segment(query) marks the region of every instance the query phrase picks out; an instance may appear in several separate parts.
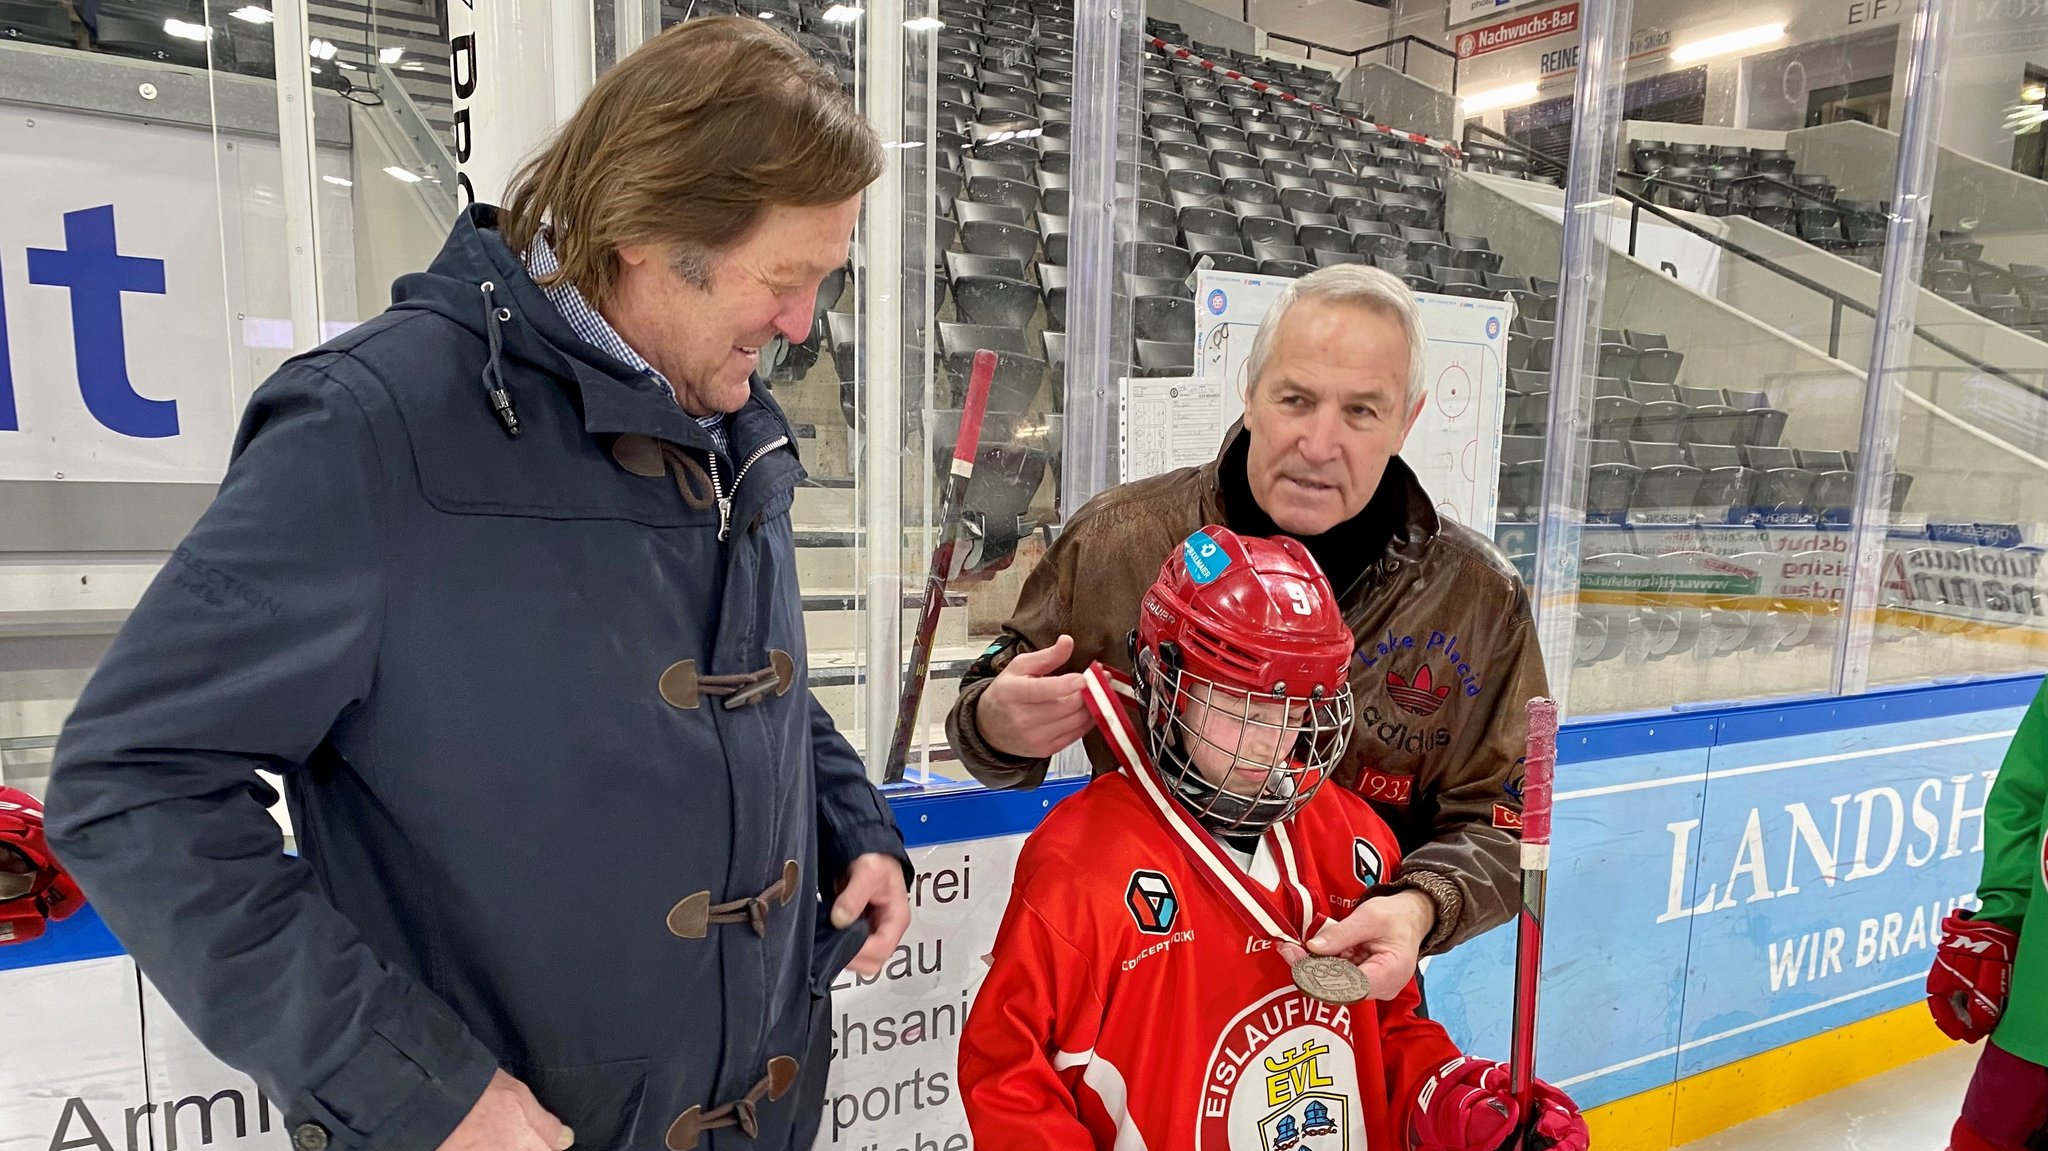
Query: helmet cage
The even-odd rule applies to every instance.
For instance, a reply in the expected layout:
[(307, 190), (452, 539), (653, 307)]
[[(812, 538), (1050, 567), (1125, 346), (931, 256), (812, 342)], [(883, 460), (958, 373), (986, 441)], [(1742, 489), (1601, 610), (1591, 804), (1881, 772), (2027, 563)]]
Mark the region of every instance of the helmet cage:
[[(1256, 688), (1213, 680), (1185, 669), (1176, 644), (1166, 641), (1157, 652), (1137, 652), (1137, 687), (1147, 726), (1148, 749), (1154, 764), (1201, 824), (1215, 833), (1253, 835), (1291, 816), (1305, 805), (1340, 762), (1352, 728), (1353, 702), (1348, 682), (1332, 693), (1317, 685), (1309, 695), (1290, 695), (1284, 682)], [(1221, 786), (1205, 777), (1195, 759), (1206, 746), (1218, 760), (1233, 763), (1234, 773)], [(1235, 772), (1249, 767), (1265, 773), (1255, 788), (1235, 781)]]

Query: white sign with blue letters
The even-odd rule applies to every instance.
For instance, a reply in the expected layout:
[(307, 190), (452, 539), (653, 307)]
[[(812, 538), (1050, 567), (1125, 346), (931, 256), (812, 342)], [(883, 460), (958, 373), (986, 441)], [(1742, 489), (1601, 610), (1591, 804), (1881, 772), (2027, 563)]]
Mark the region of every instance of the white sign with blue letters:
[(0, 183), (0, 480), (212, 482), (223, 472), (237, 414), (231, 360), (239, 326), (231, 321), (220, 203), (225, 173), (216, 172), (217, 141), (212, 134), (95, 116), (51, 112), (0, 119), (0, 153), (8, 157), (9, 177)]

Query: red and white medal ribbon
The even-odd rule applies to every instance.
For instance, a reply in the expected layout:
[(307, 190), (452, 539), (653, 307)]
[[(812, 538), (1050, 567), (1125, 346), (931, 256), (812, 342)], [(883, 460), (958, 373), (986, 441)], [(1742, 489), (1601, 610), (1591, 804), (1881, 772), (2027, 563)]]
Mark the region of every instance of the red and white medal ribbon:
[(1300, 876), (1299, 862), (1286, 821), (1274, 824), (1264, 835), (1265, 845), (1280, 874), (1279, 892), (1271, 894), (1228, 854), (1173, 794), (1145, 752), (1142, 737), (1130, 714), (1136, 694), (1128, 678), (1096, 662), (1083, 672), (1084, 700), (1123, 772), (1132, 780), (1147, 806), (1208, 884), (1239, 912), (1254, 933), (1271, 939), (1302, 943), (1324, 922)]

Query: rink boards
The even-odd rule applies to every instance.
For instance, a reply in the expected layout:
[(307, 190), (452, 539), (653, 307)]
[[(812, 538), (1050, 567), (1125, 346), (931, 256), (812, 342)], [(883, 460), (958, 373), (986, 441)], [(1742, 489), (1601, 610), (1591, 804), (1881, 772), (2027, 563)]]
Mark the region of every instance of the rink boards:
[[(1540, 1070), (1590, 1108), (1632, 1098), (1638, 1108), (1683, 1082), (1915, 1003), (1942, 915), (1973, 891), (1982, 857), (1982, 805), (2037, 676), (1812, 701), (1572, 725), (1562, 733), (1540, 1038)], [(35, 943), (0, 950), (0, 1030), (13, 1054), (0, 1062), (0, 1150), (288, 1147), (277, 1112), (250, 1083), (203, 1052), (88, 911)], [(1066, 782), (1028, 793), (955, 792), (894, 797), (919, 873), (916, 923), (883, 976), (869, 982), (843, 976), (832, 1007), (838, 1059), (818, 1145), (836, 1151), (964, 1151), (969, 1145), (953, 1069), (957, 1038), (997, 929), (1021, 837), (1076, 785)], [(1513, 937), (1499, 929), (1429, 963), (1425, 977), (1432, 1012), (1470, 1052), (1501, 1059), (1507, 1047)]]

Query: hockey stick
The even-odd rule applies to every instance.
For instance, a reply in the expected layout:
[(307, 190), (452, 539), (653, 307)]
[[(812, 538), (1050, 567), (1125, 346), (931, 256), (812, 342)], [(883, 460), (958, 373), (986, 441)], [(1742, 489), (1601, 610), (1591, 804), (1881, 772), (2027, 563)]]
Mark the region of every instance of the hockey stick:
[(884, 776), (885, 784), (903, 781), (908, 754), (929, 669), (932, 646), (944, 600), (964, 497), (973, 473), (980, 435), (997, 364), (997, 354), (986, 349), (975, 352), (950, 470), (941, 495), (937, 541), (932, 552), (922, 606), (905, 679), (899, 699), (892, 742)]
[(1528, 730), (1524, 769), (1520, 857), (1521, 865), (1522, 905), (1518, 921), (1509, 1086), (1519, 1108), (1523, 1133), (1513, 1146), (1527, 1148), (1527, 1133), (1534, 1130), (1534, 1074), (1538, 986), (1540, 975), (1550, 838), (1557, 727), (1556, 703), (1540, 696), (1528, 702)]

